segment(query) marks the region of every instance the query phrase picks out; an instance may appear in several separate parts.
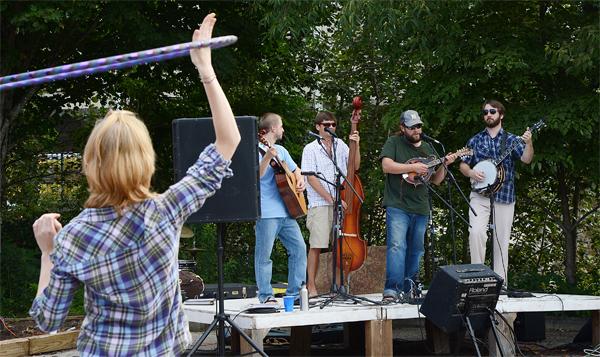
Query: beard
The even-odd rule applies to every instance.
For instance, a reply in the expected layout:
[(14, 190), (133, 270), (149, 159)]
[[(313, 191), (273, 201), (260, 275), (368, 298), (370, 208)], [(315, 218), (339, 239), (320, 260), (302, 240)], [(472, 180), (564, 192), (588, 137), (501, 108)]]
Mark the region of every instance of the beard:
[(489, 128), (493, 128), (499, 125), (501, 120), (501, 119), (499, 116), (497, 119), (490, 121), (489, 121), (486, 119), (484, 119), (487, 127)]
[(420, 134), (416, 134), (410, 135), (407, 133), (405, 133), (405, 137), (409, 142), (414, 144), (420, 142), (421, 140), (421, 136)]

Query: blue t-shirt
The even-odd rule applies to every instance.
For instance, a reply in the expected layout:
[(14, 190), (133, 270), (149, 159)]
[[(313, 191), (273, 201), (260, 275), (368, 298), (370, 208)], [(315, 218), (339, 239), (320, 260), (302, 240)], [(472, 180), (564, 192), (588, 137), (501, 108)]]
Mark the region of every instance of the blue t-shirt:
[[(275, 179), (275, 172), (269, 164), (265, 173), (260, 179), (261, 218), (273, 218), (290, 217), (278, 189)], [(296, 170), (297, 166), (286, 149), (282, 146), (275, 144), (274, 146), (278, 153), (278, 158), (282, 161), (286, 163), (290, 171), (293, 172)], [(266, 151), (268, 148), (260, 143), (259, 147)], [(259, 150), (259, 163), (262, 159), (262, 156)]]

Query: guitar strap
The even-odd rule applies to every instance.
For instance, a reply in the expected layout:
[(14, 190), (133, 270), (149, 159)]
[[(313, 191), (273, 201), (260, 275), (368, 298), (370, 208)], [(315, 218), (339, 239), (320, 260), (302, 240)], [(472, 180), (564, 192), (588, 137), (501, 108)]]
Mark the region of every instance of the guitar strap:
[[(269, 163), (270, 165), (274, 171), (278, 173), (283, 172), (283, 169), (277, 162), (273, 157)], [(266, 152), (263, 148), (259, 146), (259, 151), (263, 157), (266, 153)]]

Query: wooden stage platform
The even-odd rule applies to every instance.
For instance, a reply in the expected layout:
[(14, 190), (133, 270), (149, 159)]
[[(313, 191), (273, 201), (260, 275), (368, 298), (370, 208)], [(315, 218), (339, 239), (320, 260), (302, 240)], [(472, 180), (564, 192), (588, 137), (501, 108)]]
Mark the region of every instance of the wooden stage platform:
[[(321, 309), (318, 303), (306, 312), (300, 311), (296, 305), (294, 312), (281, 312), (265, 314), (253, 314), (242, 312), (258, 302), (257, 298), (225, 300), (225, 311), (238, 326), (246, 331), (261, 348), (263, 339), (271, 328), (291, 327), (290, 352), (296, 355), (310, 355), (311, 325), (338, 323), (364, 323), (365, 349), (364, 353), (368, 356), (393, 356), (392, 320), (405, 319), (425, 318), (418, 310), (419, 305), (403, 304), (376, 305), (372, 304), (356, 304), (350, 301), (337, 301)], [(504, 315), (512, 323), (517, 312), (585, 311), (592, 311), (593, 345), (600, 344), (600, 296), (594, 296), (551, 294), (534, 294), (536, 297), (520, 298), (510, 298), (504, 295), (499, 296), (496, 310)], [(211, 305), (188, 305), (184, 304), (186, 314), (190, 322), (209, 324), (213, 321), (218, 303)], [(428, 334), (437, 334), (432, 340), (435, 353), (449, 353), (446, 334), (446, 342), (438, 330), (427, 328)], [(238, 341), (239, 336), (235, 335), (232, 343), (239, 347), (241, 353), (252, 352), (251, 346), (242, 339)], [(381, 294), (360, 295), (376, 302), (381, 302)], [(489, 338), (491, 351), (495, 351), (495, 340)], [(507, 348), (513, 348), (504, 340), (502, 349), (507, 353)], [(508, 333), (508, 327), (504, 325), (505, 333)], [(282, 299), (278, 299), (282, 308), (283, 304)]]

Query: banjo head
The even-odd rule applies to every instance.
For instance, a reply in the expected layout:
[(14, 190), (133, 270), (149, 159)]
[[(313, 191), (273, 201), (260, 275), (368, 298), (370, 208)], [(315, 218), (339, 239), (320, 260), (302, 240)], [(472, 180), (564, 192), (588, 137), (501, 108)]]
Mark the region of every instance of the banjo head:
[(477, 181), (471, 180), (472, 189), (475, 191), (484, 190), (491, 186), (494, 186), (498, 179), (498, 170), (494, 162), (490, 160), (485, 160), (476, 164), (473, 169), (484, 173), (484, 180), (479, 182)]

